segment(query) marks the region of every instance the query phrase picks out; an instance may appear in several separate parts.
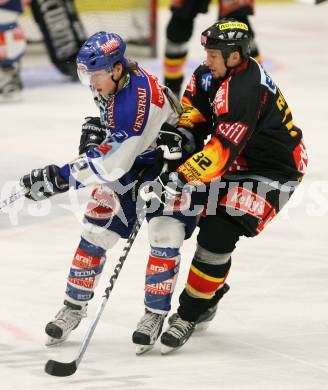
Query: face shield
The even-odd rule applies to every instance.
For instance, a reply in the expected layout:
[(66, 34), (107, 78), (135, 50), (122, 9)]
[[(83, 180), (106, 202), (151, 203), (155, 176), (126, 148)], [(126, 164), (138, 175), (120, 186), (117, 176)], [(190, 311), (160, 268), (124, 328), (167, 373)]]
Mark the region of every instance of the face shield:
[(101, 84), (104, 82), (108, 81), (108, 79), (111, 75), (113, 70), (109, 70), (103, 69), (90, 72), (84, 64), (78, 64), (77, 67), (77, 73), (80, 81), (83, 85), (87, 86), (91, 86), (96, 83), (97, 84)]

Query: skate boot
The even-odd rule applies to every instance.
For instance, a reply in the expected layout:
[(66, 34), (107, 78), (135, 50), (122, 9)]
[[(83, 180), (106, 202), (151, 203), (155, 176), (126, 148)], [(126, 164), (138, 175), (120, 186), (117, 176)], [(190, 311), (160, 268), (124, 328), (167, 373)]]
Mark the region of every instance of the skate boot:
[[(227, 283), (225, 283), (222, 288), (223, 289), (218, 290), (215, 295), (215, 300), (216, 304), (211, 307), (210, 307), (202, 314), (199, 317), (195, 322), (196, 323), (195, 330), (205, 330), (209, 327), (211, 322), (214, 318), (216, 314), (218, 307), (218, 303), (227, 292), (229, 291), (230, 287)], [(168, 318), (168, 322), (170, 326), (171, 325), (175, 319), (179, 316), (178, 313), (174, 313)]]
[(196, 322), (185, 321), (176, 313), (168, 329), (162, 334), (161, 339), (161, 353), (166, 354), (175, 350), (183, 346), (188, 340), (192, 334), (196, 326)]
[[(217, 311), (217, 305), (216, 305), (206, 310), (205, 314), (204, 312), (195, 323), (195, 330), (200, 331), (205, 330), (209, 327), (210, 323), (215, 316)], [(168, 322), (169, 325), (173, 324), (174, 320), (175, 320), (179, 317), (179, 313), (174, 313), (169, 317)]]
[(145, 315), (142, 317), (137, 326), (137, 328), (133, 334), (132, 339), (133, 343), (136, 344), (136, 354), (140, 355), (152, 349), (156, 341), (160, 335), (162, 330), (163, 325), (166, 315), (162, 314), (153, 313), (146, 309)]
[(49, 322), (46, 326), (45, 331), (49, 337), (46, 341), (46, 346), (51, 346), (57, 344), (63, 343), (68, 337), (72, 331), (77, 328), (82, 318), (86, 317), (87, 305), (85, 304), (82, 306), (73, 304), (65, 300), (64, 302), (64, 306), (57, 314), (54, 321)]
[(16, 102), (21, 100), (22, 83), (20, 78), (19, 71), (19, 64), (13, 65), (0, 65), (0, 103), (12, 102)]

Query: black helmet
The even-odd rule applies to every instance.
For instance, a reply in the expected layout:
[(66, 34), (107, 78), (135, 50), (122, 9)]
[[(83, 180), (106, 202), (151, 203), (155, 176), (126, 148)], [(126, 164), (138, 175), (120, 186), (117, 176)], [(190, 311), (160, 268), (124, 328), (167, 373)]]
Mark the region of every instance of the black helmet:
[(208, 49), (220, 49), (224, 58), (226, 61), (231, 52), (238, 50), (244, 60), (250, 57), (250, 47), (251, 33), (247, 24), (244, 23), (232, 18), (225, 18), (218, 21), (202, 33), (201, 38), (201, 44)]

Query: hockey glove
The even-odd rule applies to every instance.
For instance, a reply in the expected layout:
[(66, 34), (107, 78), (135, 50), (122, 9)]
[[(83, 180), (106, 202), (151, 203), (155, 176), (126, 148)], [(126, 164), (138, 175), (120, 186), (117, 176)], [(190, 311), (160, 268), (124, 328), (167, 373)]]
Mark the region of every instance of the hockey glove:
[(151, 185), (147, 185), (142, 188), (140, 192), (141, 196), (148, 206), (154, 200), (158, 202), (158, 206), (157, 210), (164, 210), (167, 206), (172, 205), (177, 201), (181, 199), (183, 192), (192, 192), (192, 186), (185, 186), (185, 183), (181, 180), (176, 172), (169, 173), (162, 173)]
[(157, 148), (163, 150), (163, 157), (164, 161), (168, 164), (168, 170), (171, 171), (175, 170), (182, 162), (181, 160), (182, 158), (183, 145), (186, 143), (186, 139), (184, 135), (177, 129), (173, 126), (165, 122), (162, 126), (156, 141), (157, 145)]
[(79, 153), (80, 155), (96, 147), (102, 143), (105, 139), (107, 133), (105, 127), (101, 123), (99, 117), (86, 117), (83, 125), (82, 126), (82, 133), (80, 138)]
[(58, 173), (59, 167), (55, 165), (49, 165), (42, 169), (33, 169), (30, 174), (23, 176), (20, 180), (20, 184), (26, 192), (25, 195), (28, 198), (35, 201), (39, 201), (52, 196), (56, 194), (65, 192), (69, 189), (69, 185)]

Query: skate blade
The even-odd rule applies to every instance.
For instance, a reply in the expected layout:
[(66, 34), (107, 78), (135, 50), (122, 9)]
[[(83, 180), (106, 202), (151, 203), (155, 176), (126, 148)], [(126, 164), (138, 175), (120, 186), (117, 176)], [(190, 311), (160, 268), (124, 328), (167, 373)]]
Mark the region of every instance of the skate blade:
[(138, 355), (138, 356), (150, 351), (151, 350), (154, 348), (154, 344), (150, 345), (138, 345), (140, 344), (136, 345), (136, 355)]
[(46, 338), (45, 345), (45, 346), (50, 347), (60, 345), (64, 343), (67, 339), (68, 338), (59, 338), (61, 339), (55, 338), (49, 336)]
[(181, 347), (170, 347), (166, 345), (162, 344), (161, 345), (161, 355), (166, 355), (174, 351), (175, 351)]
[(201, 331), (199, 332), (205, 331), (209, 328), (210, 324), (210, 321), (205, 321), (207, 322), (202, 322), (196, 325), (195, 327), (195, 331)]
[(20, 93), (11, 94), (6, 96), (0, 94), (0, 103), (3, 104), (19, 103), (23, 101), (23, 98), (21, 94)]

